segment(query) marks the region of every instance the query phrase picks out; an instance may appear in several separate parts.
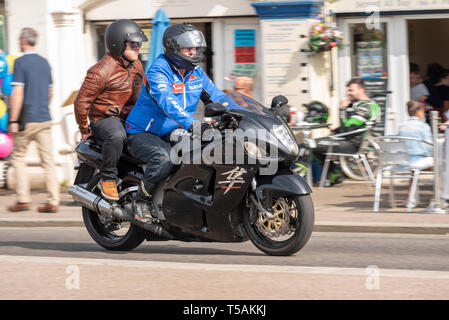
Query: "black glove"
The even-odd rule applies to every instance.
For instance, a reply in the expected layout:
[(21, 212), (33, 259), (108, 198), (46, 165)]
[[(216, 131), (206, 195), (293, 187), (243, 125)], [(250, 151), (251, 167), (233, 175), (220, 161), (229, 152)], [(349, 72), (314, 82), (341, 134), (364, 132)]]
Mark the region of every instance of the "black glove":
[(221, 118), (221, 126), (217, 129), (222, 130), (227, 128), (230, 129), (237, 129), (238, 127), (238, 122), (236, 118), (233, 115), (229, 114), (224, 114)]
[(212, 125), (208, 123), (202, 122), (201, 123), (197, 121), (198, 122), (194, 122), (189, 128), (188, 131), (192, 133), (192, 138), (201, 138), (205, 130), (206, 131), (208, 129), (212, 129), (213, 127)]

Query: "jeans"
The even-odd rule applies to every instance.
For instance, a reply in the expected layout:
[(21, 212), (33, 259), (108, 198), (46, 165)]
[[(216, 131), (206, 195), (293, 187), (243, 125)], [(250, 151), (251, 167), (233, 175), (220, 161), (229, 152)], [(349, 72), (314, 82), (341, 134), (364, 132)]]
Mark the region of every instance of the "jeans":
[(135, 158), (148, 163), (144, 175), (143, 180), (145, 188), (148, 192), (158, 183), (167, 177), (170, 173), (173, 167), (173, 164), (170, 159), (170, 155), (171, 145), (158, 136), (148, 132), (142, 132), (144, 133), (128, 134), (128, 141), (127, 145), (129, 153)]
[(328, 151), (328, 146), (325, 142), (339, 143), (333, 146), (332, 152), (339, 153), (357, 153), (360, 143), (358, 139), (357, 140), (353, 139), (343, 140), (336, 141), (327, 137), (316, 139), (317, 147), (313, 151), (314, 156), (320, 160), (318, 161), (324, 162), (325, 155)]
[(123, 148), (127, 138), (124, 126), (124, 120), (118, 117), (113, 116), (94, 122), (90, 124), (91, 130), (94, 137), (98, 142), (102, 144), (102, 149), (103, 161), (100, 169), (102, 181), (117, 181), (117, 165), (123, 150)]

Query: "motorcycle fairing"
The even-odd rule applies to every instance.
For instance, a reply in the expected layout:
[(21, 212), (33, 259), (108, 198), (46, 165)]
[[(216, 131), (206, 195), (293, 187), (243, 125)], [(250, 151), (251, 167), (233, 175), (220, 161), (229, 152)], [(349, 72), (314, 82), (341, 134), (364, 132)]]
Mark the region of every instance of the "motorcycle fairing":
[(249, 186), (257, 171), (255, 168), (249, 166), (245, 167), (232, 165), (219, 165), (209, 166), (185, 165), (167, 182), (163, 203), (163, 210), (167, 223), (172, 227), (171, 232), (176, 233), (188, 234), (192, 236), (212, 241), (229, 242), (239, 242), (243, 239), (236, 233), (234, 227), (229, 222), (239, 220), (233, 214), (241, 215), (241, 204)]

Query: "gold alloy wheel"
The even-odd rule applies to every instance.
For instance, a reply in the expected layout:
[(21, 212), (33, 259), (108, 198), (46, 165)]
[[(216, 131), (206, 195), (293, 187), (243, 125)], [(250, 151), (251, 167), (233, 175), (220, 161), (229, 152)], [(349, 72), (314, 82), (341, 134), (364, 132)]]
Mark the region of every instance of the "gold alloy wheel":
[(259, 231), (266, 236), (270, 238), (276, 238), (287, 235), (292, 232), (290, 221), (292, 210), (296, 210), (296, 206), (290, 206), (283, 197), (278, 199), (273, 199), (274, 204), (272, 205), (273, 212), (272, 216), (268, 216), (265, 212), (259, 211), (259, 217), (256, 224)]

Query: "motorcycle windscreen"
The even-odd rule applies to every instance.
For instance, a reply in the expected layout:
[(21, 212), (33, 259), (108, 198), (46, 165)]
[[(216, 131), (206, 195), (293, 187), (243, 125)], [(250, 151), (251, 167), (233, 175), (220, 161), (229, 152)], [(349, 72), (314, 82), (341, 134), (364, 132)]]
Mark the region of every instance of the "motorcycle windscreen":
[(236, 109), (241, 110), (245, 110), (254, 114), (265, 116), (271, 116), (269, 109), (265, 107), (261, 104), (247, 96), (235, 92), (231, 92), (231, 93), (224, 97), (220, 99), (216, 102), (223, 104), (227, 109), (231, 110)]

